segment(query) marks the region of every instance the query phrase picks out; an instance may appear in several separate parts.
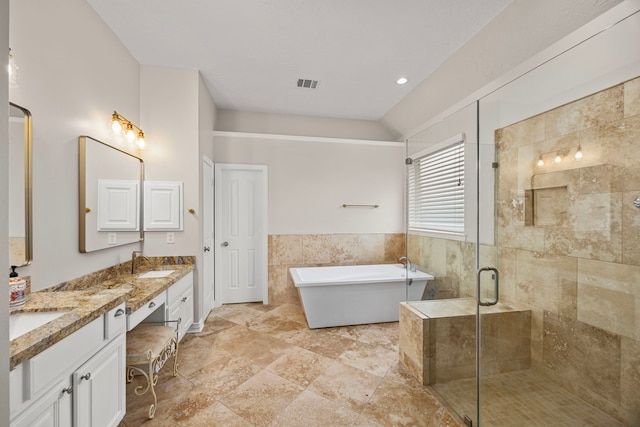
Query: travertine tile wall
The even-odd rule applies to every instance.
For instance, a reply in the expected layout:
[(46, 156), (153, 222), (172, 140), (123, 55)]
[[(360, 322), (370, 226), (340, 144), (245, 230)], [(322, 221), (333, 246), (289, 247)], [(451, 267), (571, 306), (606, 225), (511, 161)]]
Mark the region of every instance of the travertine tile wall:
[[(498, 265), (501, 272), (501, 299), (532, 309), (532, 358), (534, 367), (556, 382), (613, 416), (633, 424), (640, 423), (640, 306), (640, 210), (632, 204), (640, 193), (640, 77), (496, 131), (499, 168), (497, 209)], [(585, 156), (578, 161), (573, 157), (579, 146)], [(552, 161), (557, 153), (563, 157), (560, 163)], [(536, 165), (541, 155), (545, 165)], [(528, 200), (524, 190), (533, 190)]]
[(404, 256), (406, 252), (406, 238), (404, 233), (374, 233), (372, 234), (323, 234), (269, 235), (268, 241), (269, 251), (269, 301), (276, 303), (300, 303), (297, 291), (288, 272), (289, 267), (319, 266), (328, 265), (356, 265), (382, 263), (397, 263), (400, 257)]
[[(500, 273), (500, 301), (531, 309), (531, 353), (532, 367), (600, 409), (630, 425), (640, 425), (640, 335), (640, 210), (632, 203), (640, 194), (640, 77), (496, 131), (499, 171), (497, 201), (497, 247), (480, 247), (480, 255), (484, 265), (495, 255)], [(408, 253), (410, 258), (438, 277), (430, 296), (434, 298), (474, 296), (475, 248), (469, 243), (408, 235)], [(584, 155), (579, 161), (573, 157), (579, 146)], [(553, 162), (557, 153), (563, 155), (560, 163)], [(536, 166), (541, 155), (545, 165)]]

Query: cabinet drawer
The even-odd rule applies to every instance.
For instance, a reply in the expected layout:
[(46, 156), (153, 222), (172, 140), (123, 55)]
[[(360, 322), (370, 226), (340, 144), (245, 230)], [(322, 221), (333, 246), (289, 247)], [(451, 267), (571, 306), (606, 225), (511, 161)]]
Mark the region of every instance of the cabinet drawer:
[(167, 292), (167, 299), (170, 305), (172, 303), (177, 299), (180, 298), (184, 292), (188, 289), (193, 287), (193, 273), (191, 272), (179, 280), (170, 287)]
[(27, 367), (25, 374), (30, 377), (28, 382), (30, 385), (28, 394), (31, 399), (35, 397), (55, 380), (58, 380), (61, 373), (72, 370), (92, 354), (103, 344), (104, 334), (104, 322), (101, 316), (51, 347), (35, 356), (25, 363)]
[(167, 293), (163, 292), (131, 314), (127, 316), (127, 330), (129, 331), (136, 327), (140, 323), (147, 317), (166, 303), (166, 294)]
[(115, 308), (111, 310), (107, 313), (105, 313), (105, 340), (110, 340), (122, 333), (126, 332), (127, 323), (126, 318), (127, 318), (125, 310), (125, 303), (122, 303)]

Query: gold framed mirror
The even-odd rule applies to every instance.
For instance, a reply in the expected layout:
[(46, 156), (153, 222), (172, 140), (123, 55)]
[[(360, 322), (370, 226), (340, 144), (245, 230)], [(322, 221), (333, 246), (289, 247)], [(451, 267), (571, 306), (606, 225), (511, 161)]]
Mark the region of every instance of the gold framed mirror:
[(83, 253), (139, 242), (143, 239), (142, 222), (142, 186), (144, 177), (143, 160), (131, 154), (87, 136), (79, 136), (79, 250)]
[(9, 241), (10, 265), (19, 267), (30, 264), (33, 258), (32, 221), (32, 115), (28, 109), (9, 102), (9, 137), (8, 141), (9, 171)]

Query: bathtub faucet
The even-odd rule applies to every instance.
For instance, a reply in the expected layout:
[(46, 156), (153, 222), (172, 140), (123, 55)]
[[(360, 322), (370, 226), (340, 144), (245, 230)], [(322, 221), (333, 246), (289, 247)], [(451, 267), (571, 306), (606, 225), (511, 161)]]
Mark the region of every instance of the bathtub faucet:
[(407, 269), (412, 272), (416, 272), (416, 268), (410, 261), (408, 257), (404, 256), (402, 257), (400, 257), (399, 260), (400, 262), (405, 261), (405, 263), (404, 264)]

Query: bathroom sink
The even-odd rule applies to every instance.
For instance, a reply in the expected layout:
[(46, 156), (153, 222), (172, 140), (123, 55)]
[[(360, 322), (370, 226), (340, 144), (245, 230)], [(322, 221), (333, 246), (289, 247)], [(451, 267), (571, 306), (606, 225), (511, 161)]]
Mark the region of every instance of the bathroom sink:
[(36, 312), (18, 313), (10, 315), (10, 341), (33, 330), (67, 313), (68, 312), (54, 311), (48, 312)]
[(145, 273), (141, 274), (136, 277), (141, 278), (160, 278), (168, 276), (170, 274), (176, 270), (152, 270)]

